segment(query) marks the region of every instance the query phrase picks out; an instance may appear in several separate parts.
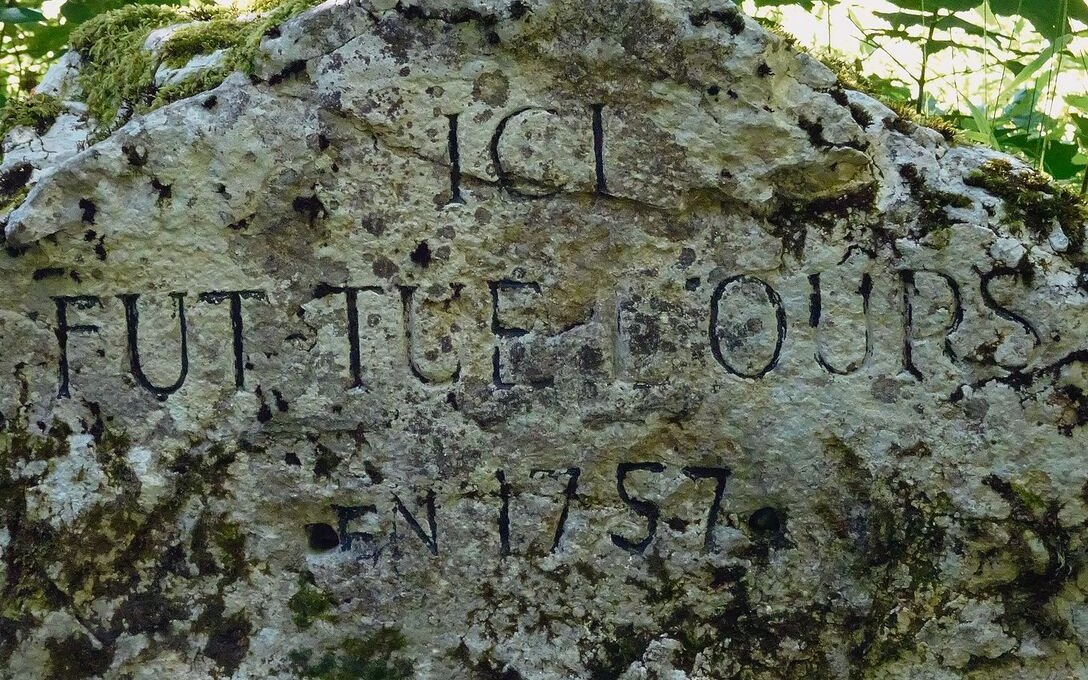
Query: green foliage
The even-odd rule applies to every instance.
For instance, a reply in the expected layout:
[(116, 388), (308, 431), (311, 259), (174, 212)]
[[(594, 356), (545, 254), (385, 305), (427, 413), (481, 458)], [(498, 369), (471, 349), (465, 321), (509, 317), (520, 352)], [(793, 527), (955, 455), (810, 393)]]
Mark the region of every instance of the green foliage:
[[(1084, 191), (1088, 190), (1088, 96), (1056, 94), (1061, 79), (1088, 80), (1088, 59), (1070, 49), (1075, 33), (1073, 21), (1088, 24), (1087, 0), (886, 0), (895, 10), (872, 13), (884, 23), (862, 25), (852, 10), (863, 5), (859, 0), (747, 0), (761, 15), (774, 16), (787, 4), (811, 12), (814, 22), (827, 22), (827, 44), (809, 47), (829, 50), (830, 62), (844, 86), (870, 93), (903, 115), (913, 108), (913, 120), (938, 128), (947, 137), (956, 128), (958, 137), (1021, 156), (1038, 171)], [(863, 56), (877, 52), (898, 66), (890, 72), (861, 76)], [(863, 55), (855, 60), (833, 52), (844, 43), (831, 35), (859, 35)], [(963, 70), (967, 57), (988, 66), (983, 74)], [(917, 57), (903, 64), (904, 46)]]

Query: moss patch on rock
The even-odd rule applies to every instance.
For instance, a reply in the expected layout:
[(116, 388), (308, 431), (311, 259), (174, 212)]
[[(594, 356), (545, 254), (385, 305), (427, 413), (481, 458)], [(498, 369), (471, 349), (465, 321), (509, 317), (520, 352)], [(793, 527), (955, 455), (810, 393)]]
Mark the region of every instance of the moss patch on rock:
[(405, 648), (406, 642), (401, 632), (391, 628), (384, 628), (369, 636), (345, 640), (337, 651), (324, 654), (317, 660), (313, 661), (314, 653), (309, 650), (299, 650), (291, 653), (290, 658), (299, 677), (323, 680), (405, 680), (412, 677), (412, 668), (406, 661), (396, 658), (397, 653)]
[(1083, 251), (1085, 222), (1088, 218), (1088, 208), (1083, 197), (1066, 188), (1056, 185), (1045, 175), (1027, 168), (1015, 168), (1008, 160), (996, 159), (986, 163), (966, 178), (965, 183), (984, 189), (1003, 200), (1007, 217), (1022, 224), (1033, 237), (1045, 242), (1058, 224), (1069, 241), (1069, 251), (1079, 253)]
[(34, 128), (39, 135), (44, 134), (55, 121), (62, 109), (60, 101), (53, 97), (42, 94), (36, 94), (27, 98), (9, 101), (0, 114), (0, 138), (13, 128), (23, 126)]
[(72, 33), (71, 47), (84, 56), (85, 61), (79, 76), (79, 83), (84, 92), (88, 107), (101, 126), (110, 126), (124, 104), (134, 107), (150, 104), (154, 97), (154, 73), (158, 65), (154, 56), (142, 48), (151, 31), (168, 25), (185, 21), (185, 16), (175, 10), (153, 5), (131, 5), (97, 16)]

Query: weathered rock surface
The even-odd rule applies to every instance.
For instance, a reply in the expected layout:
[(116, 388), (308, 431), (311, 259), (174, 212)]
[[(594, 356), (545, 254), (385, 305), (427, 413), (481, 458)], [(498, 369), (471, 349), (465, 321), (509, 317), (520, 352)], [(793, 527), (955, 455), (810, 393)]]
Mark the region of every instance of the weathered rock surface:
[[(137, 117), (89, 148), (86, 112), (73, 104), (44, 135), (16, 129), (8, 139), (3, 191), (30, 190), (7, 217), (0, 324), (0, 585), (0, 675), (6, 678), (1078, 678), (1087, 674), (1088, 288), (1082, 213), (1015, 162), (914, 125), (865, 95), (839, 88), (831, 71), (722, 2), (432, 1), (412, 4), (328, 1), (266, 35), (256, 76), (233, 75), (218, 88)], [(51, 92), (72, 93), (79, 60), (71, 57), (49, 78)]]

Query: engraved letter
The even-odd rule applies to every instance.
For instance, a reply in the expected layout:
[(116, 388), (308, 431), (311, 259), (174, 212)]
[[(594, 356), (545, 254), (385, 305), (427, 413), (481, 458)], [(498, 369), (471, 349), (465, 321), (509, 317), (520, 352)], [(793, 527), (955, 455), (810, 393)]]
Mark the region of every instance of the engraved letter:
[[(499, 317), (499, 291), (510, 290), (528, 289), (539, 295), (541, 291), (539, 284), (532, 282), (521, 282), (509, 280), (488, 281), (492, 300), (492, 307), (491, 330), (497, 339), (522, 337), (528, 334), (528, 330), (520, 328), (504, 326)], [(493, 353), (493, 381), (496, 388), (507, 389), (513, 387), (515, 383), (505, 381), (502, 376), (500, 343), (496, 343)], [(553, 384), (551, 379), (533, 380), (529, 384), (534, 387), (547, 387)]]
[(822, 310), (822, 297), (820, 283), (820, 273), (808, 276), (812, 291), (810, 295), (810, 326), (816, 330), (816, 344), (815, 359), (820, 366), (831, 373), (839, 375), (848, 375), (854, 373), (867, 363), (873, 354), (872, 334), (869, 325), (869, 310), (872, 287), (871, 276), (867, 273), (863, 274), (858, 292), (862, 298), (863, 316), (866, 324), (865, 331), (865, 349), (862, 358), (851, 362), (844, 368), (838, 368), (832, 365), (825, 355), (823, 348), (820, 343), (820, 325)]
[[(747, 378), (761, 378), (774, 369), (779, 360), (783, 343), (786, 337), (787, 327), (785, 311), (780, 296), (770, 285), (758, 278), (747, 275), (736, 275), (723, 280), (716, 288), (711, 298), (709, 333), (712, 354), (719, 364), (732, 374)], [(776, 322), (776, 340), (772, 355), (765, 365), (759, 370), (745, 372), (734, 366), (725, 358), (722, 347), (722, 338), (734, 334), (730, 331), (723, 332), (719, 325), (719, 308), (727, 288), (734, 283), (741, 285), (745, 284), (758, 286), (762, 288), (767, 300), (774, 311)]]
[(643, 470), (656, 473), (664, 472), (664, 464), (653, 462), (639, 462), (637, 463), (620, 463), (617, 467), (617, 487), (620, 498), (637, 514), (647, 519), (647, 535), (636, 543), (615, 533), (611, 534), (611, 539), (614, 545), (633, 554), (642, 554), (651, 543), (656, 535), (657, 523), (660, 513), (658, 506), (651, 502), (631, 497), (625, 487), (625, 479), (631, 471)]
[(461, 175), (459, 143), (458, 136), (458, 114), (446, 115), (449, 121), (448, 144), (448, 149), (450, 165), (450, 176), (451, 196), (445, 205), (456, 204), (466, 203), (461, 193), (460, 182)]
[[(429, 490), (425, 499), (426, 511), (426, 518), (429, 530), (429, 536), (423, 530), (420, 524), (407, 509), (399, 497), (394, 494), (394, 499), (397, 511), (402, 515), (414, 532), (427, 547), (433, 556), (438, 554), (438, 548), (435, 515), (436, 514), (434, 490)], [(396, 532), (394, 524), (394, 536)]]
[(565, 470), (554, 471), (537, 469), (531, 471), (531, 477), (545, 475), (553, 479), (558, 479), (560, 475), (568, 475), (568, 481), (564, 490), (564, 501), (554, 534), (550, 552), (555, 553), (558, 549), (565, 531), (565, 526), (568, 518), (571, 501), (576, 498), (578, 482), (581, 471), (579, 467), (572, 467)]
[[(1032, 323), (1022, 316), (997, 302), (990, 291), (990, 285), (995, 278), (1010, 276), (1022, 276), (1022, 272), (1016, 269), (1007, 267), (998, 267), (981, 276), (981, 292), (984, 304), (995, 312), (999, 317), (1012, 322), (1020, 326), (1032, 336), (1033, 348), (1038, 347), (1041, 343), (1040, 335)], [(1018, 370), (1027, 366), (1026, 362), (1022, 364), (1006, 365), (1000, 363), (995, 359), (995, 363), (1002, 368), (1009, 370)]]
[[(414, 301), (414, 296), (417, 286), (398, 286), (401, 294), (403, 310), (406, 348), (408, 364), (412, 374), (425, 384), (452, 382), (457, 382), (460, 376), (461, 366), (460, 362), (445, 376), (426, 376), (415, 359), (414, 340), (416, 334), (413, 329), (417, 324), (417, 305)], [(460, 295), (463, 284), (451, 284), (452, 292), (450, 301), (456, 300)], [(447, 351), (452, 350), (452, 342), (443, 347)], [(448, 338), (443, 339), (448, 343)]]
[(229, 299), (229, 311), (232, 329), (232, 340), (234, 357), (235, 381), (236, 388), (240, 389), (244, 387), (244, 370), (243, 321), (241, 309), (241, 299), (257, 299), (267, 302), (267, 296), (261, 291), (244, 290), (240, 291), (213, 291), (199, 294), (199, 300), (213, 304), (218, 304)]
[(727, 479), (731, 473), (730, 468), (720, 467), (684, 467), (683, 473), (693, 480), (697, 481), (701, 479), (712, 478), (717, 481), (712, 502), (707, 516), (706, 531), (704, 541), (704, 553), (711, 553), (714, 548), (713, 534), (717, 524), (717, 520)]
[(917, 295), (916, 274), (925, 273), (932, 274), (939, 277), (946, 283), (953, 298), (953, 310), (951, 320), (945, 331), (944, 353), (952, 360), (958, 359), (952, 347), (951, 336), (958, 328), (963, 319), (964, 313), (959, 286), (955, 279), (942, 272), (924, 269), (914, 270), (900, 270), (900, 277), (903, 293), (904, 326), (903, 357), (904, 369), (920, 382), (925, 378), (913, 361), (913, 344), (915, 337), (914, 301)]
[(58, 367), (59, 371), (59, 380), (58, 397), (70, 397), (70, 383), (68, 353), (68, 342), (70, 333), (98, 333), (99, 327), (92, 325), (82, 325), (68, 326), (67, 307), (72, 305), (80, 309), (88, 309), (95, 305), (101, 306), (101, 299), (95, 296), (75, 296), (71, 297), (61, 296), (53, 298), (56, 308), (57, 327), (55, 331), (59, 347)]
[(318, 285), (314, 292), (314, 298), (321, 298), (337, 293), (344, 293), (345, 297), (348, 328), (349, 352), (349, 363), (352, 383), (351, 388), (362, 388), (360, 346), (358, 315), (358, 295), (359, 291), (381, 293), (381, 288), (374, 286), (351, 287), (349, 286), (337, 287), (322, 283)]
[(139, 315), (137, 303), (140, 294), (126, 294), (118, 296), (124, 303), (126, 319), (128, 351), (131, 371), (137, 382), (155, 395), (158, 400), (163, 401), (182, 386), (187, 375), (188, 369), (187, 334), (184, 305), (185, 293), (170, 293), (177, 303), (180, 332), (180, 349), (181, 355), (179, 376), (176, 382), (167, 386), (158, 386), (151, 383), (143, 371), (138, 345)]

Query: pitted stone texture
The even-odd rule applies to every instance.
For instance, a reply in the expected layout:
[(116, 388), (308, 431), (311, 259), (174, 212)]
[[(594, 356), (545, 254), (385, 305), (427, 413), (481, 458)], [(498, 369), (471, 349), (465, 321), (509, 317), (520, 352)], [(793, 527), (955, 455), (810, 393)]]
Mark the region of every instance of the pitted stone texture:
[(220, 87), (138, 117), (87, 149), (66, 114), (42, 138), (9, 137), (6, 152), (35, 148), (26, 199), (6, 217), (1, 335), (0, 574), (0, 676), (11, 678), (975, 678), (1083, 677), (1088, 639), (1085, 446), (1088, 417), (1088, 295), (1083, 221), (1038, 222), (1040, 193), (1007, 194), (1029, 170), (993, 151), (952, 145), (863, 94), (839, 89), (831, 72), (723, 2), (435, 2), (325, 2), (266, 35), (254, 77), (234, 73)]

